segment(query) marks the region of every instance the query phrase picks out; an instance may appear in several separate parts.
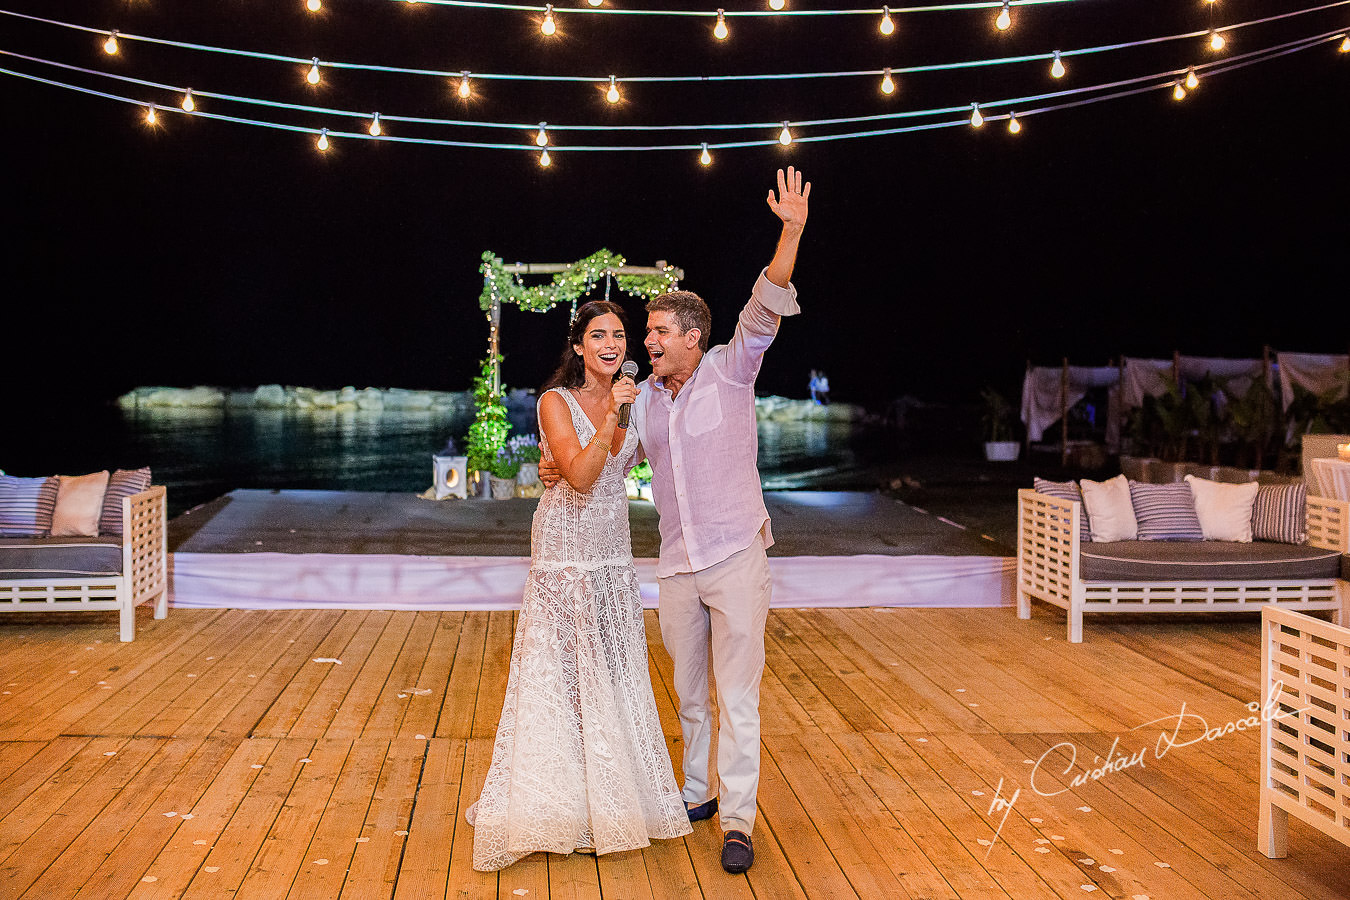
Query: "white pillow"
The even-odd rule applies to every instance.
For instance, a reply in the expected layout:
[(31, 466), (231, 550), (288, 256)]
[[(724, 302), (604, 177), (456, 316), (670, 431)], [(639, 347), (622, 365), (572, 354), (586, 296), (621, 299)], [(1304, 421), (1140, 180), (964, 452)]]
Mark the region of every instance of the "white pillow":
[(51, 531), (51, 536), (96, 536), (105, 493), (111, 475), (106, 469), (98, 472), (82, 476), (59, 476), (59, 487)]
[(1252, 542), (1252, 511), (1258, 488), (1257, 482), (1233, 484), (1212, 481), (1187, 474), (1184, 478), (1191, 486), (1203, 535), (1206, 540)]
[(1080, 485), (1091, 528), (1093, 542), (1106, 542), (1137, 539), (1137, 523), (1132, 504), (1128, 481), (1124, 474), (1103, 482), (1096, 482), (1085, 479), (1081, 480)]

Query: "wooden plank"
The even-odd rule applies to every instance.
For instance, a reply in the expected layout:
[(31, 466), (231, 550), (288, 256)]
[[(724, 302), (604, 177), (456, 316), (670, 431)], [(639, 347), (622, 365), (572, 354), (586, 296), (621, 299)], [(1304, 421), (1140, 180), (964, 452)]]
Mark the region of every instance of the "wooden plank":
[(617, 898), (624, 900), (650, 900), (654, 897), (644, 858), (645, 853), (642, 849), (611, 853), (596, 858), (600, 895), (606, 899)]
[(362, 900), (389, 897), (393, 894), (410, 827), (417, 782), (422, 770), (426, 751), (426, 742), (413, 739), (398, 739), (391, 742), (366, 814), (361, 836), (370, 839), (357, 845), (342, 895)]
[(429, 717), (432, 710), (439, 707), (446, 684), (444, 674), (438, 682), (430, 679), (423, 682), (422, 671), (429, 663), (431, 646), (437, 631), (437, 614), (430, 612), (413, 613), (409, 630), (387, 677), (379, 692), (369, 699), (369, 715), (360, 732), (360, 737), (387, 740), (398, 737), (404, 717), (415, 708), (425, 710), (427, 725), (420, 733), (423, 739), (434, 733), (434, 721)]
[[(775, 671), (811, 716), (815, 726), (823, 731), (884, 729), (885, 725), (817, 656), (813, 651), (789, 625), (787, 611), (778, 610), (771, 612), (766, 624), (766, 663), (769, 653), (769, 643), (773, 643)], [(802, 681), (808, 681), (812, 687), (808, 688)]]
[[(417, 860), (418, 865), (401, 868), (394, 894), (395, 900), (439, 900), (449, 894), (449, 855), (445, 852), (458, 828), (468, 828), (460, 813), (458, 802), (465, 755), (465, 741), (452, 739), (433, 739), (428, 742), (425, 763), (418, 781), (411, 822), (404, 853), (404, 859)], [(297, 895), (297, 900), (322, 894)]]
[(512, 611), (494, 611), (489, 614), (488, 628), (471, 732), (471, 736), (477, 738), (493, 738), (496, 733), (507, 689), (512, 646), (512, 639), (517, 612)]
[(461, 634), (455, 650), (455, 656), (444, 700), (437, 723), (435, 736), (465, 739), (472, 737), (474, 715), (487, 635), (488, 614), (474, 613), (465, 617)]
[[(498, 896), (498, 873), (481, 873), (472, 869), (473, 843), (473, 828), (461, 827), (457, 822), (449, 852), (449, 882), (452, 887), (452, 895), (460, 900), (487, 900)], [(479, 738), (466, 741), (464, 768), (459, 787), (458, 811), (461, 816), (478, 800), (491, 763), (492, 739)]]
[[(287, 727), (286, 732), (291, 737), (316, 739), (323, 736), (338, 713), (348, 694), (359, 681), (366, 667), (372, 665), (372, 657), (385, 639), (385, 634), (395, 614), (388, 610), (372, 610), (366, 616), (360, 627), (337, 656), (342, 660), (341, 664), (316, 664), (323, 668), (323, 678), (299, 711), (293, 723)], [(383, 682), (394, 653), (405, 635), (395, 632), (384, 646), (390, 658), (375, 659), (368, 676)], [(362, 709), (362, 721), (369, 710)]]
[[(431, 688), (430, 695), (419, 695), (418, 702), (406, 705), (396, 737), (407, 738), (419, 735), (428, 738), (436, 734), (441, 711), (445, 703), (450, 680), (450, 675), (466, 614), (460, 611), (443, 611), (434, 615), (432, 640), (416, 683), (419, 689)], [(383, 738), (384, 719), (371, 724), (370, 737)]]
[[(46, 742), (31, 742), (13, 745), (25, 749), (36, 747), (36, 751), (0, 781), (0, 823), (7, 816), (36, 789), (42, 785), (90, 743), (90, 739), (85, 737), (65, 737)], [(112, 742), (104, 749), (115, 749), (118, 742)]]
[[(787, 776), (768, 754), (762, 756), (758, 802), (761, 818), (770, 824), (772, 833), (803, 895), (807, 897), (854, 897), (858, 896), (803, 803), (793, 791)], [(773, 864), (761, 870), (761, 845), (769, 842), (756, 840), (756, 865), (749, 872), (751, 883), (768, 887), (767, 879), (770, 875), (775, 884), (785, 873), (775, 872)], [(701, 882), (707, 884), (706, 876), (699, 869)], [(695, 864), (697, 870), (700, 856), (695, 854)], [(720, 861), (720, 834), (717, 851)]]
[[(333, 626), (306, 661), (286, 682), (284, 687), (252, 730), (251, 736), (285, 738), (309, 705), (315, 694), (335, 668), (350, 665), (355, 669), (361, 662), (355, 658), (343, 660), (343, 655), (349, 645), (355, 640), (366, 620), (373, 612), (348, 610)], [(314, 659), (335, 659), (343, 662), (315, 662)]]

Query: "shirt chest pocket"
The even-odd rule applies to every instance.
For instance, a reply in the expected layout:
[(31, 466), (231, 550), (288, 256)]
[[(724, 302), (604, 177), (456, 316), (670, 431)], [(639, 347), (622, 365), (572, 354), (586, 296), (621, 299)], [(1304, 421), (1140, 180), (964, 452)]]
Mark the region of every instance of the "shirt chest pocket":
[(717, 384), (713, 382), (696, 387), (689, 397), (682, 416), (684, 429), (691, 436), (701, 435), (713, 430), (721, 424), (723, 416)]

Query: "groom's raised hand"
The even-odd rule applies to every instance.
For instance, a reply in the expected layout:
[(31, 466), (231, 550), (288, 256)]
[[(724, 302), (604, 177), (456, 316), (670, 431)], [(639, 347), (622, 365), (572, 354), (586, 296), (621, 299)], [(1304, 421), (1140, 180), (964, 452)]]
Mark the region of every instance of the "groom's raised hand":
[(777, 172), (778, 195), (776, 199), (773, 189), (768, 192), (767, 202), (772, 211), (783, 223), (785, 228), (803, 228), (808, 215), (808, 200), (812, 184), (803, 181), (802, 173), (789, 166), (785, 174), (780, 168)]

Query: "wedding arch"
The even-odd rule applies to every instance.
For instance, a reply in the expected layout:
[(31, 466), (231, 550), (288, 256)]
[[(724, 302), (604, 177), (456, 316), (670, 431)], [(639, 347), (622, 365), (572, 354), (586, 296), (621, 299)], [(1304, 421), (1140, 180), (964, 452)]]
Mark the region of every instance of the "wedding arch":
[[(485, 279), (479, 306), (485, 312), (489, 327), (488, 352), (474, 381), (475, 420), (469, 431), (465, 450), (470, 470), (485, 468), (504, 444), (510, 428), (503, 398), (505, 391), (501, 381), (501, 311), (503, 304), (512, 304), (525, 311), (546, 312), (561, 304), (569, 304), (575, 317), (578, 301), (604, 282), (605, 299), (609, 298), (612, 288), (643, 300), (677, 288), (684, 271), (660, 260), (653, 267), (629, 266), (623, 256), (603, 248), (574, 263), (506, 263), (491, 251), (483, 252), (480, 271)], [(530, 275), (552, 275), (552, 281), (541, 285), (525, 286), (524, 277)]]

